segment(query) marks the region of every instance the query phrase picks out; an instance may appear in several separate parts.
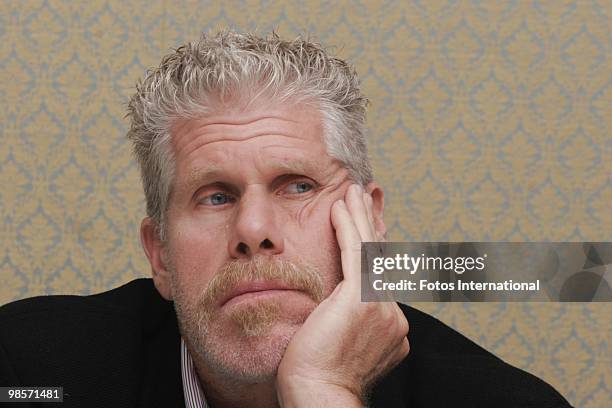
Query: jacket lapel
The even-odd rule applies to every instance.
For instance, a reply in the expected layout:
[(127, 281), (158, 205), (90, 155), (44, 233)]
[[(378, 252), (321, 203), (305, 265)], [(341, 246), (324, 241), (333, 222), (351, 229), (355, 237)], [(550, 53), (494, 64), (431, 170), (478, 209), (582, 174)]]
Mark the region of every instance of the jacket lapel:
[(142, 377), (140, 407), (185, 407), (183, 391), (180, 357), (180, 336), (173, 303), (162, 298), (151, 283), (151, 292), (142, 311), (143, 317), (142, 368)]

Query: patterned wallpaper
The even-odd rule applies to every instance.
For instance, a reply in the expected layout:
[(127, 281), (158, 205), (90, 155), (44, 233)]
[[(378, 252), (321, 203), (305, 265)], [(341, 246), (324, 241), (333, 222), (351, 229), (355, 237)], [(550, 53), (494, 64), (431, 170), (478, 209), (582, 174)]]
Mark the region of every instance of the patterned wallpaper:
[[(387, 199), (386, 220), (392, 240), (481, 240), (485, 241), (612, 240), (612, 139), (609, 132), (611, 113), (610, 2), (605, 0), (499, 1), (456, 0), (275, 2), (263, 0), (223, 1), (139, 1), (5, 0), (0, 3), (0, 184), (0, 303), (38, 294), (71, 293), (87, 294), (102, 291), (150, 273), (138, 241), (138, 225), (144, 213), (142, 190), (126, 139), (125, 103), (137, 80), (171, 48), (198, 36), (202, 30), (229, 27), (266, 33), (273, 29), (286, 37), (308, 32), (355, 64), (372, 103), (369, 115), (370, 151), (378, 181), (384, 185)], [(612, 401), (612, 358), (608, 344), (612, 331), (610, 304), (420, 304), (416, 306), (433, 314), (508, 361), (546, 379), (579, 407), (605, 407)]]

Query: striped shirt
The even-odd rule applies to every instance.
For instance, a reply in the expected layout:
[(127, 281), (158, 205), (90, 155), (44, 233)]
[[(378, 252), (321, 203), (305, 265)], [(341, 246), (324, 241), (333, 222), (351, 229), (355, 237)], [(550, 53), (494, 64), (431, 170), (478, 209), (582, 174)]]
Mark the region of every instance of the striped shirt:
[(192, 358), (184, 342), (183, 338), (181, 338), (181, 363), (182, 381), (184, 393), (185, 405), (186, 408), (208, 408), (203, 392), (200, 386), (199, 382)]

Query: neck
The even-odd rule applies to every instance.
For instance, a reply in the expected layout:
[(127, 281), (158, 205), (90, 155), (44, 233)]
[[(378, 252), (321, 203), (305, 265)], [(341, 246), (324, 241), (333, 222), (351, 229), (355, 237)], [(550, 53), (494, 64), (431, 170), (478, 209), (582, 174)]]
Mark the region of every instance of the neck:
[(276, 378), (274, 374), (268, 379), (256, 382), (241, 381), (238, 379), (230, 377), (208, 365), (202, 360), (198, 354), (194, 352), (188, 342), (185, 343), (192, 358), (199, 382), (201, 388), (208, 405), (214, 408), (232, 408), (236, 407), (263, 408), (279, 408), (275, 382)]
[(259, 383), (248, 383), (217, 377), (199, 364), (194, 361), (202, 389), (209, 406), (216, 408), (234, 408), (238, 407), (261, 408), (275, 408), (279, 407), (274, 377), (267, 381)]
[[(206, 399), (210, 406), (216, 408), (234, 408), (241, 407), (264, 408), (279, 408), (278, 400), (276, 396), (276, 386), (273, 378), (271, 381), (257, 384), (245, 384), (234, 382), (227, 382), (200, 380)], [(198, 375), (202, 380), (203, 376), (198, 371)]]

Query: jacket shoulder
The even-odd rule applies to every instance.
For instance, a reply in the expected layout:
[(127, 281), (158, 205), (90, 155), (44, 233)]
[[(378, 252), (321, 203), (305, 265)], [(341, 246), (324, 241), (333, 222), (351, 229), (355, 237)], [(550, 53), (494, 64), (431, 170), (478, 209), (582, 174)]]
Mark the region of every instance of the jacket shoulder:
[(408, 320), (410, 329), (408, 334), (411, 350), (420, 355), (427, 356), (432, 354), (457, 355), (465, 356), (467, 355), (478, 356), (497, 359), (494, 355), (489, 352), (457, 331), (453, 329), (434, 317), (410, 306), (404, 304), (398, 303), (400, 308)]
[(550, 385), (533, 375), (510, 365), (432, 316), (406, 305), (398, 304), (408, 320), (410, 327), (408, 337), (410, 345), (409, 355), (374, 387), (372, 394), (373, 406), (396, 407), (435, 407), (458, 406), (485, 407), (536, 407), (540, 408), (569, 407), (567, 401)]
[[(65, 385), (64, 393), (71, 390), (76, 400), (85, 400), (86, 396), (110, 403), (119, 399), (135, 402), (138, 397), (136, 393), (142, 372), (143, 350), (149, 339), (161, 331), (168, 331), (175, 335), (174, 315), (172, 306), (159, 295), (150, 279), (138, 279), (110, 291), (88, 296), (42, 296), (16, 301), (0, 307), (0, 386), (13, 385)], [(99, 387), (105, 388), (110, 399), (106, 400), (100, 391), (96, 392)]]
[(39, 296), (27, 298), (11, 302), (0, 307), (0, 322), (24, 315), (51, 312), (68, 308), (76, 308), (75, 311), (81, 311), (86, 312), (100, 309), (118, 312), (124, 312), (130, 314), (134, 314), (134, 306), (138, 306), (146, 297), (151, 295), (151, 289), (154, 289), (151, 279), (136, 279), (119, 287), (97, 294), (84, 296), (78, 295), (59, 295)]

